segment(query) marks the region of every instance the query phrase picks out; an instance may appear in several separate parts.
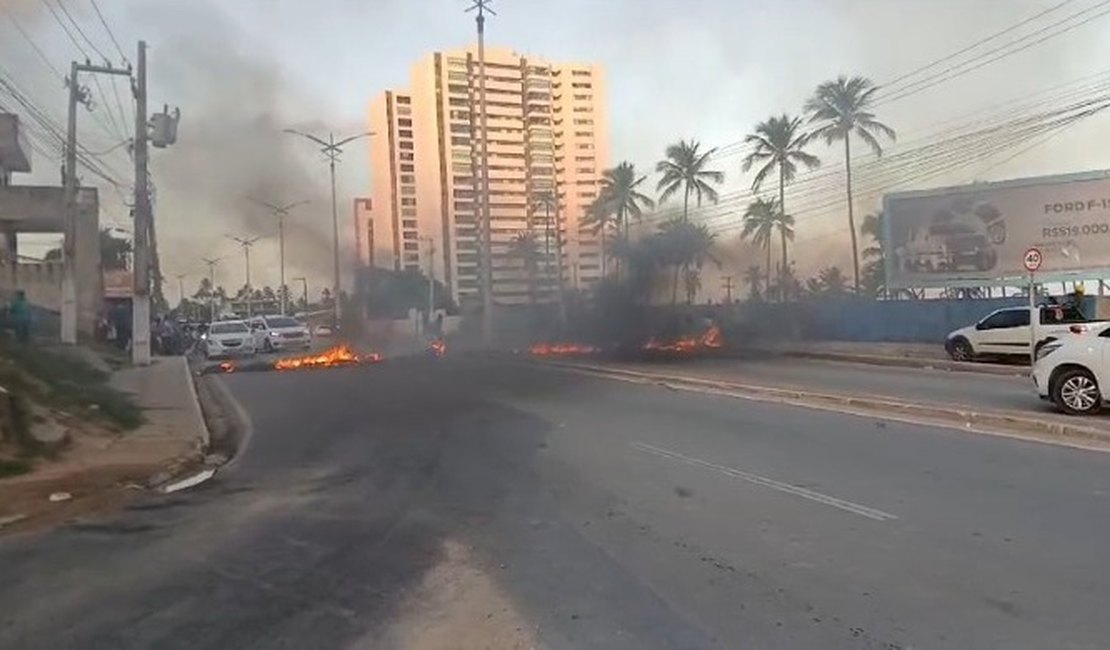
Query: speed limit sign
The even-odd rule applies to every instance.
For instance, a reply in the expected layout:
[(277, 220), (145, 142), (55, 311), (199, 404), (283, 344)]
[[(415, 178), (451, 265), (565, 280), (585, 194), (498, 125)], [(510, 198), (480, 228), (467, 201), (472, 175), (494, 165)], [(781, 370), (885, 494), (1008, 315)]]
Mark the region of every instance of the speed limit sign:
[(1042, 263), (1043, 259), (1042, 253), (1038, 248), (1032, 247), (1027, 250), (1024, 255), (1023, 263), (1026, 270), (1032, 273), (1038, 270)]

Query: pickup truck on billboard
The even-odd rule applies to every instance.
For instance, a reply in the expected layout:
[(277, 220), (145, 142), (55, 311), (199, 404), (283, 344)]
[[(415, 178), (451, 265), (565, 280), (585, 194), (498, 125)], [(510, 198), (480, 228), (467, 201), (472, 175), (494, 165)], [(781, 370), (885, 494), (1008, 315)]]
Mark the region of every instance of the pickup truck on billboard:
[(892, 288), (942, 286), (954, 284), (990, 284), (1011, 283), (1026, 276), (1022, 264), (1024, 251), (1035, 246), (1044, 253), (1043, 275), (1075, 278), (1083, 274), (1110, 271), (1110, 171), (1087, 173), (1033, 178), (930, 190), (894, 193), (884, 196), (884, 216), (887, 286)]

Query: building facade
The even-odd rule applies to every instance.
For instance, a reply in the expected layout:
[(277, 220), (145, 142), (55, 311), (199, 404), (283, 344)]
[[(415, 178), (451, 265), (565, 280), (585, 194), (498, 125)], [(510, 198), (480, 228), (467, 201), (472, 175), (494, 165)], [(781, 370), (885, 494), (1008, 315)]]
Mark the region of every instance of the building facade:
[(431, 271), (462, 305), (480, 301), (482, 143), (487, 146), (494, 300), (500, 305), (554, 300), (560, 274), (565, 288), (589, 289), (600, 277), (600, 241), (584, 221), (588, 206), (597, 197), (599, 177), (609, 162), (609, 141), (603, 73), (598, 66), (553, 63), (498, 48), (486, 48), (486, 128), (483, 132), (479, 90), (479, 67), (474, 49), (432, 53), (413, 66), (409, 88), (385, 91), (370, 103), (372, 189), (370, 201), (355, 208), (361, 263), (378, 267)]

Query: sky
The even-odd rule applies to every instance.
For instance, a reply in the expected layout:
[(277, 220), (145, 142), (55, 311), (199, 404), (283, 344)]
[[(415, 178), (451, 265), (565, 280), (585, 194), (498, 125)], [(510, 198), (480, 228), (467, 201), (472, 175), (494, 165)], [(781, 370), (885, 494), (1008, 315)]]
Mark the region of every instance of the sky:
[[(1053, 98), (1052, 87), (1106, 70), (1110, 55), (1110, 16), (1100, 17), (1105, 0), (571, 0), (495, 0), (487, 26), (488, 43), (555, 60), (600, 63), (608, 75), (613, 161), (629, 160), (648, 176), (667, 145), (685, 137), (724, 150), (713, 163), (726, 174), (725, 197), (743, 196), (752, 176), (741, 171), (742, 151), (735, 145), (759, 121), (781, 112), (798, 113), (815, 86), (840, 74), (863, 75), (881, 85), (1026, 19), (1028, 25), (965, 55), (972, 56), (1079, 12), (1091, 22), (929, 89), (877, 107), (878, 118), (900, 132), (898, 147), (927, 142), (948, 123), (995, 104), (1003, 117), (1009, 104), (1033, 96)], [(152, 152), (158, 233), (165, 276), (185, 273), (190, 287), (207, 271), (200, 258), (221, 257), (216, 281), (231, 288), (243, 284), (242, 256), (228, 236), (262, 236), (252, 255), (254, 285), (277, 282), (276, 223), (251, 197), (278, 202), (312, 201), (288, 219), (287, 277), (307, 275), (314, 287), (326, 282), (331, 264), (331, 223), (326, 164), (308, 142), (280, 133), (285, 128), (348, 136), (365, 130), (368, 100), (383, 89), (406, 85), (411, 64), (430, 51), (471, 45), (475, 37), (473, 15), (465, 13), (466, 0), (96, 0), (108, 26), (131, 62), (138, 38), (149, 42), (151, 109), (177, 105), (183, 113), (177, 146)], [(66, 97), (60, 79), (44, 61), (62, 71), (80, 52), (59, 24), (65, 24), (86, 52), (92, 49), (59, 9), (67, 9), (90, 42), (115, 64), (123, 62), (89, 0), (0, 0), (0, 70), (61, 124)], [(1092, 144), (1110, 136), (1110, 113), (1092, 117), (1013, 158), (1016, 148), (925, 179), (906, 178), (902, 189), (1110, 167), (1103, 147)], [(797, 184), (795, 257), (801, 277), (832, 263), (850, 269), (844, 210), (836, 175), (842, 152), (819, 143), (813, 147), (830, 177), (824, 186)], [(764, 256), (739, 242), (740, 198), (704, 213), (718, 235), (722, 268), (709, 271), (703, 283), (712, 295), (722, 275), (737, 275)], [(91, 151), (105, 151), (120, 142), (112, 123), (130, 120), (130, 101), (122, 83), (122, 117), (110, 86), (88, 84), (97, 106), (79, 116), (81, 140)], [(350, 198), (369, 192), (368, 144), (364, 141), (348, 146), (338, 175), (344, 256), (351, 256)], [(126, 227), (127, 213), (116, 190), (102, 188), (102, 221)], [(15, 182), (57, 183), (58, 162), (36, 155), (36, 172)], [(882, 183), (868, 188), (864, 174), (857, 215), (878, 209)], [(132, 173), (126, 147), (103, 156), (125, 180)], [(51, 242), (37, 241), (23, 247), (29, 255), (45, 249)], [(16, 23), (31, 37), (38, 53), (17, 29)], [(12, 103), (0, 90), (0, 106)]]

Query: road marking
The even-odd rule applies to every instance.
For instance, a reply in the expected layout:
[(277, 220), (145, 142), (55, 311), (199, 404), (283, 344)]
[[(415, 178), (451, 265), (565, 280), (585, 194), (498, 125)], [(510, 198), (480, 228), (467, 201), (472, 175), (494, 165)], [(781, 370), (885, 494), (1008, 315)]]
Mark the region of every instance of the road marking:
[(898, 519), (896, 515), (873, 508), (804, 488), (792, 485), (730, 467), (720, 465), (648, 444), (636, 441), (628, 444), (634, 448), (642, 452), (704, 468), (758, 485), (793, 495), (879, 521), (886, 521)]

